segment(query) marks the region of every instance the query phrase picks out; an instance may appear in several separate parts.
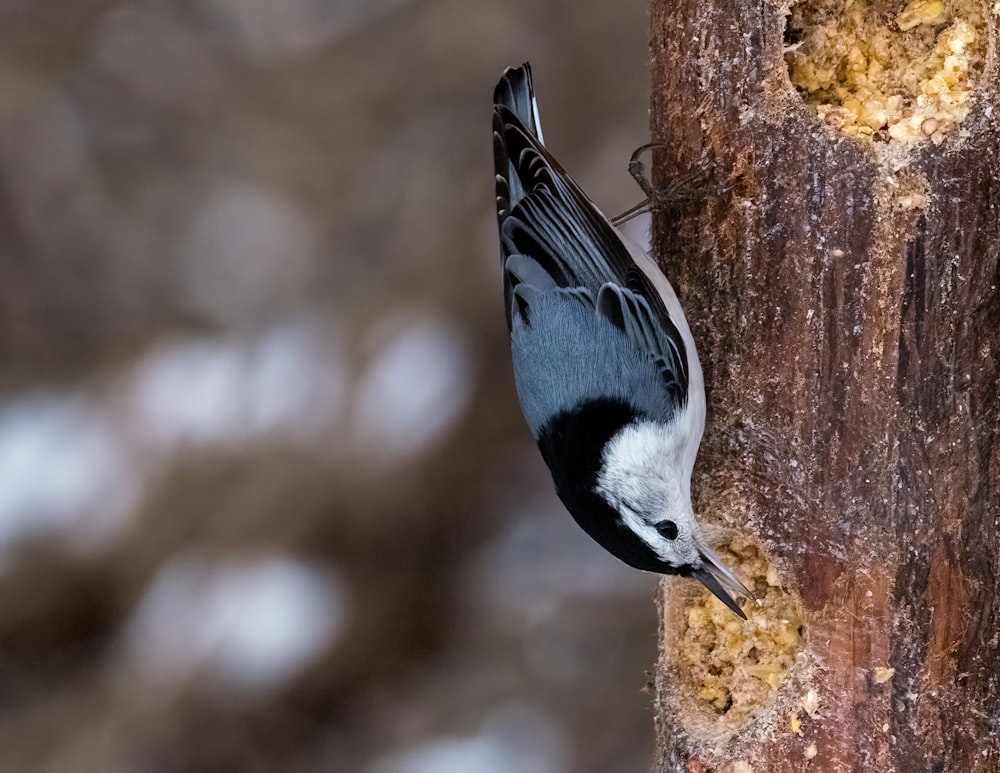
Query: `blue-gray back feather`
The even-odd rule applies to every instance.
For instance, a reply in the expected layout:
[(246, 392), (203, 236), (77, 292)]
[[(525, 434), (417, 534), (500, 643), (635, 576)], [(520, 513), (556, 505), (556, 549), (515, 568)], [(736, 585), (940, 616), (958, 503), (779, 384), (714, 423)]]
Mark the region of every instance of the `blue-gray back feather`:
[(601, 397), (621, 398), (652, 417), (667, 421), (687, 399), (688, 376), (686, 347), (660, 296), (633, 259), (617, 230), (543, 146), (529, 65), (508, 69), (495, 90), (493, 123), (497, 208), (503, 264), (505, 307), (511, 336), (517, 386), (526, 418), (535, 436), (555, 413), (573, 408), (579, 401)]
[(674, 338), (660, 325), (655, 322), (646, 298), (631, 290), (607, 282), (599, 291), (596, 305), (599, 312), (645, 351), (650, 353), (670, 391), (680, 399), (685, 392), (687, 380), (687, 369), (679, 334)]
[(638, 413), (666, 422), (671, 419), (680, 405), (675, 394), (662, 386), (658, 364), (635, 341), (601, 315), (595, 313), (593, 299), (585, 289), (566, 289), (536, 294), (519, 285), (516, 294), (529, 293), (532, 324), (527, 324), (519, 315), (515, 317), (512, 332), (512, 351), (516, 386), (524, 415), (536, 439), (548, 421), (558, 414), (597, 397), (619, 400), (632, 406)]

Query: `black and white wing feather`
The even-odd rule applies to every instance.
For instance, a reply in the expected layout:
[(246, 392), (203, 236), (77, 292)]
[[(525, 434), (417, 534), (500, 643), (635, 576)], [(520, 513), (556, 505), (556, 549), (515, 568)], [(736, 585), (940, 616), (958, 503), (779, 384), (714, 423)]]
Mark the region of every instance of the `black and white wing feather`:
[[(646, 272), (636, 264), (635, 248), (629, 248), (620, 233), (544, 147), (529, 65), (508, 69), (495, 90), (493, 125), (497, 207), (504, 272), (505, 303), (509, 330), (516, 314), (530, 326), (532, 303), (543, 293), (564, 292), (593, 307), (653, 360), (663, 376), (663, 385), (677, 404), (687, 401), (689, 385), (689, 352), (682, 333)], [(681, 327), (687, 332), (687, 325), (670, 289)]]

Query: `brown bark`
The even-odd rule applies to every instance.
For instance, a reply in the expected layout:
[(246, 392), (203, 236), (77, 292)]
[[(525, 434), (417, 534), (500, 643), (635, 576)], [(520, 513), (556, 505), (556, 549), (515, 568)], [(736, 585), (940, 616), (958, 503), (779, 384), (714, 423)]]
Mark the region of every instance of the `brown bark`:
[[(659, 0), (652, 4), (653, 139), (663, 143), (655, 177), (664, 181), (703, 157), (737, 180), (731, 190), (658, 218), (654, 244), (685, 306), (705, 370), (710, 415), (694, 479), (696, 511), (756, 541), (774, 561), (786, 586), (800, 594), (807, 615), (799, 677), (786, 679), (756, 717), (721, 740), (705, 738), (670, 698), (678, 688), (676, 658), (667, 635), (657, 675), (658, 770), (987, 771), (1000, 771), (1000, 503), (996, 483), (1000, 468), (998, 385), (1000, 381), (1000, 90), (995, 53), (987, 59), (969, 117), (942, 142), (901, 146), (853, 140), (822, 124), (790, 84), (782, 53), (785, 16), (776, 4), (729, 0)], [(819, 698), (818, 710), (802, 712), (799, 734), (781, 716), (764, 723), (766, 713), (800, 704), (809, 689)], [(663, 583), (664, 606), (677, 605), (678, 583)], [(985, 15), (992, 47), (996, 51), (1000, 16)], [(664, 626), (677, 625), (667, 609)]]

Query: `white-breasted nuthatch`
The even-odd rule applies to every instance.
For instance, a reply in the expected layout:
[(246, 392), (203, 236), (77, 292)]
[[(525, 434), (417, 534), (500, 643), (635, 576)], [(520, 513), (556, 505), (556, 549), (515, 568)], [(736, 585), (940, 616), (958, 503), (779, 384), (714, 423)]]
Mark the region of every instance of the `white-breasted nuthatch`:
[(672, 287), (652, 259), (632, 243), (602, 213), (544, 146), (529, 65), (506, 69), (494, 92), (493, 130), (497, 205), (506, 310), (517, 391), (524, 415), (551, 473), (560, 499), (584, 531), (620, 560), (640, 570), (695, 577), (740, 617), (745, 617), (733, 596), (752, 595), (716, 557), (703, 539), (691, 505), (690, 479), (705, 422), (705, 398), (701, 368), (688, 324)]

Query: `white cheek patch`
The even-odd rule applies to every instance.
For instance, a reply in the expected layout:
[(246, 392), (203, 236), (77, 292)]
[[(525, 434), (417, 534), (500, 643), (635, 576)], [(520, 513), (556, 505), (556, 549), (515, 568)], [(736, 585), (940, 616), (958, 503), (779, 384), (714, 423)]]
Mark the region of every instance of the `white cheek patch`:
[[(677, 463), (680, 453), (679, 438), (672, 426), (650, 421), (627, 425), (609, 441), (604, 450), (604, 463), (598, 485), (631, 485), (631, 480), (649, 478), (667, 478), (677, 473)], [(627, 479), (622, 479), (627, 473)]]
[[(679, 458), (678, 438), (667, 426), (653, 422), (643, 422), (626, 427), (606, 445), (602, 467), (595, 490), (615, 508), (624, 524), (656, 553), (663, 560), (676, 566), (695, 562), (699, 558), (696, 543), (697, 528), (690, 505), (689, 480), (676, 463)], [(678, 526), (678, 538), (667, 540), (655, 526), (665, 519), (673, 520)]]
[(607, 442), (604, 450), (601, 469), (595, 489), (612, 505), (632, 508), (640, 513), (653, 515), (655, 520), (660, 520), (672, 513), (690, 511), (690, 480), (677, 465), (681, 452), (679, 439), (672, 427), (655, 422), (647, 421), (626, 426)]

